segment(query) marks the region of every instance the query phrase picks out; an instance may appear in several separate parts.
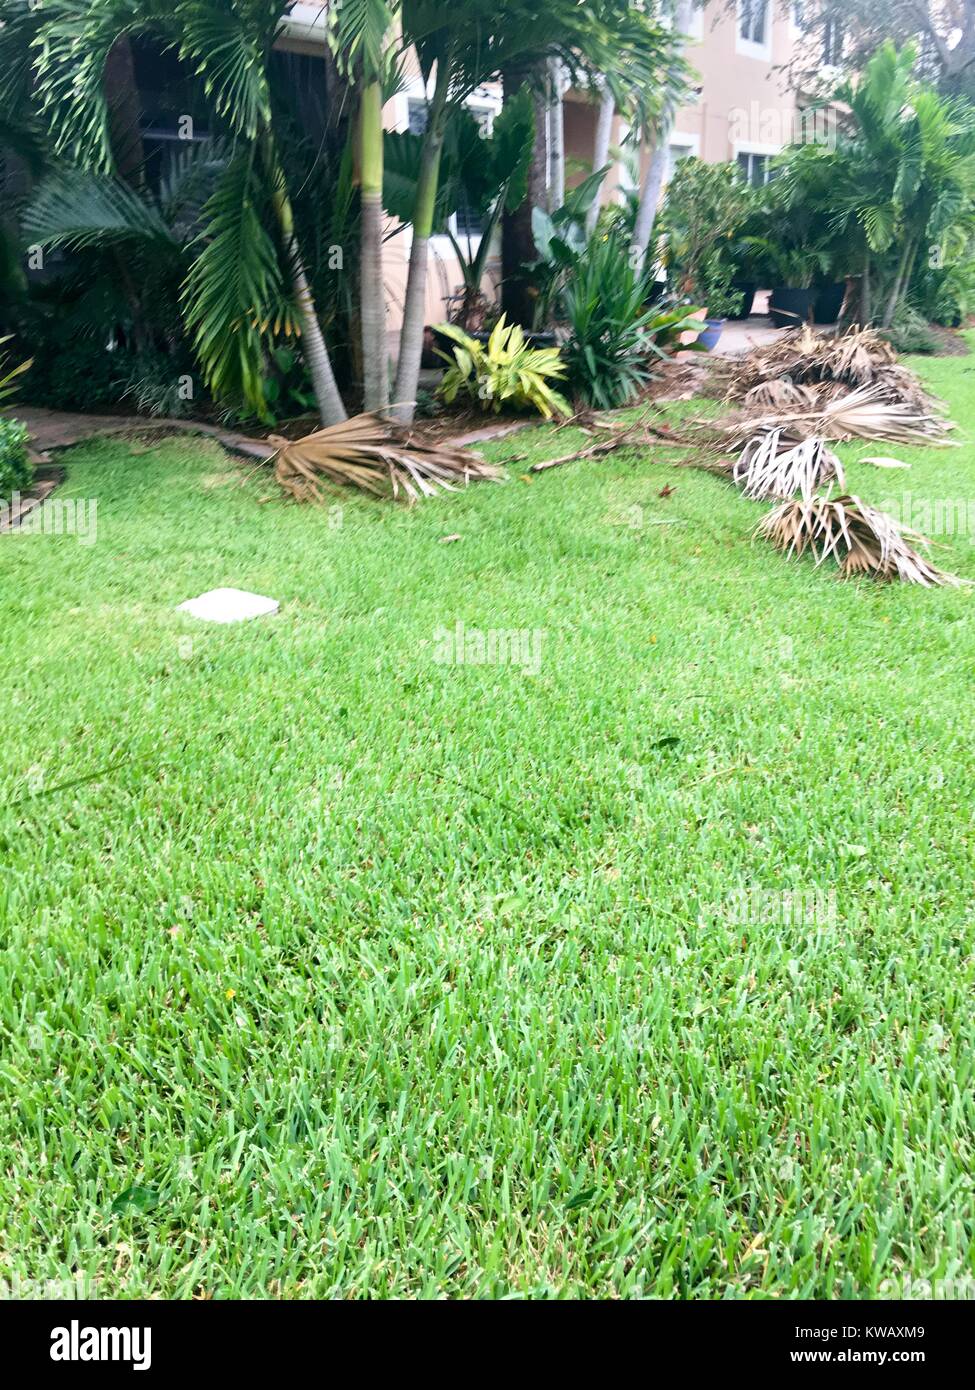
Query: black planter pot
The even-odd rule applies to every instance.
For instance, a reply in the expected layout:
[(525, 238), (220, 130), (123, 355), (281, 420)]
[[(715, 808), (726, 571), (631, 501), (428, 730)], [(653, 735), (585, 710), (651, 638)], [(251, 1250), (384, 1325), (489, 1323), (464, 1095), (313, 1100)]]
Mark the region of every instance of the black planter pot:
[(742, 294), (743, 298), (741, 307), (737, 313), (729, 314), (728, 318), (734, 321), (743, 321), (750, 316), (757, 287), (756, 283), (744, 282), (732, 282), (731, 289)]
[(832, 324), (838, 319), (845, 293), (845, 286), (843, 282), (816, 287), (813, 310), (814, 322), (818, 324)]
[(777, 287), (773, 289), (769, 304), (770, 316), (774, 326), (780, 328), (797, 327), (809, 321), (815, 293), (812, 288)]

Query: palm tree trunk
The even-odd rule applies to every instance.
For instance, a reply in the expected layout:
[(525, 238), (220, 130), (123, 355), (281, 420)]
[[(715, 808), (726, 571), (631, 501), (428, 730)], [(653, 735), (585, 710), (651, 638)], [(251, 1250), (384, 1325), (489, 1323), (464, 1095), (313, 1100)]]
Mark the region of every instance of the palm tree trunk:
[(414, 417), (426, 322), (426, 297), (429, 240), (433, 230), (444, 136), (443, 128), (449, 80), (448, 63), (438, 63), (435, 92), (432, 99), (424, 141), (412, 223), (413, 237), (409, 266), (394, 392), (393, 415), (400, 423), (411, 424)]
[(669, 138), (673, 123), (671, 119), (660, 127), (656, 144), (642, 184), (638, 212), (633, 234), (632, 249), (638, 252), (640, 266), (644, 262), (651, 240), (668, 160), (669, 148)]
[[(535, 207), (547, 208), (547, 139), (544, 106), (536, 101), (534, 106), (535, 124), (535, 137), (529, 174), (528, 196), (519, 208), (504, 211), (502, 221), (502, 305), (506, 319), (527, 329), (531, 327), (534, 319), (534, 300), (523, 267), (538, 257), (532, 227), (532, 212)], [(533, 65), (512, 67), (503, 73), (504, 100), (512, 99), (529, 83), (534, 91), (545, 68), (543, 63), (540, 72)]]
[(104, 72), (104, 88), (109, 117), (110, 142), (116, 171), (119, 177), (135, 189), (142, 189), (145, 185), (145, 154), (142, 133), (142, 114), (140, 98), (136, 82), (133, 51), (129, 37), (123, 33), (118, 37), (107, 55)]
[(563, 83), (561, 63), (557, 57), (549, 60), (549, 108), (548, 112), (549, 132), (549, 207), (551, 212), (557, 212), (565, 203), (565, 149)]
[[(142, 119), (141, 103), (135, 76), (134, 57), (130, 39), (124, 32), (115, 40), (105, 60), (103, 84), (109, 119), (109, 137), (115, 174), (139, 193), (145, 189), (145, 155), (141, 129)], [(126, 298), (131, 316), (133, 341), (140, 353), (152, 345), (152, 330), (148, 323), (140, 295), (123, 252), (115, 246), (110, 253)]]
[(324, 427), (340, 423), (348, 417), (337, 387), (327, 348), (318, 318), (313, 298), (296, 239), (292, 237), (288, 250), (293, 287), (302, 325), (302, 353), (310, 374), (321, 421)]
[[(650, 245), (669, 155), (669, 143), (677, 112), (671, 105), (662, 112), (657, 130), (654, 150), (642, 185), (638, 212), (631, 248), (638, 253), (640, 265), (644, 262)], [(679, 0), (674, 19), (674, 29), (677, 34), (686, 36), (690, 29), (693, 16), (694, 0)]]
[(918, 244), (914, 238), (908, 237), (905, 243), (895, 279), (883, 316), (882, 325), (885, 329), (891, 327), (902, 297), (909, 283)]
[[(593, 174), (605, 167), (608, 161), (609, 151), (615, 114), (615, 102), (612, 94), (607, 86), (602, 97), (596, 127), (592, 168)], [(586, 223), (587, 234), (591, 235), (595, 228), (600, 213), (600, 203), (596, 198), (587, 214)]]
[(869, 252), (865, 257), (861, 285), (860, 307), (859, 311), (861, 326), (865, 328), (870, 326), (872, 315), (871, 266)]
[(380, 82), (371, 82), (362, 91), (359, 120), (361, 209), (361, 327), (364, 383), (364, 407), (367, 412), (384, 412), (389, 404), (389, 382), (382, 252), (382, 200), (383, 166), (382, 92)]
[(292, 205), (287, 190), (285, 177), (270, 133), (264, 133), (263, 152), (273, 191), (273, 201), (288, 261), (294, 294), (302, 329), (302, 353), (310, 374), (322, 425), (326, 427), (343, 422), (347, 416), (335, 379), (297, 239)]

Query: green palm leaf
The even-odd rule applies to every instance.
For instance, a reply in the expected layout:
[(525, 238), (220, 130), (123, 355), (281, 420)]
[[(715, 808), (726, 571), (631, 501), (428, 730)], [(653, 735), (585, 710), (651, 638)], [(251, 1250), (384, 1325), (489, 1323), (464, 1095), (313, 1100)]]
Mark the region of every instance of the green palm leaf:
[(24, 217), (24, 230), (29, 241), (39, 245), (68, 247), (74, 249), (133, 241), (171, 249), (177, 245), (175, 238), (155, 206), (118, 179), (75, 169), (66, 169), (53, 174), (43, 183)]
[(70, 162), (103, 173), (112, 173), (114, 166), (111, 139), (111, 112), (104, 77), (107, 58), (120, 36), (145, 30), (160, 22), (172, 24), (171, 6), (168, 13), (160, 0), (100, 0), (96, 5), (88, 0), (46, 0), (36, 13), (43, 19), (31, 44), (35, 53), (36, 97), (53, 136), (54, 152)]
[(279, 0), (260, 0), (249, 5), (242, 0), (183, 0), (176, 6), (176, 19), (181, 31), (180, 53), (183, 59), (192, 65), (203, 79), (206, 92), (216, 110), (239, 135), (253, 140), (271, 122), (271, 100), (267, 77), (267, 57), (286, 6)]
[(266, 415), (267, 407), (263, 378), (263, 341), (283, 295), (278, 253), (262, 222), (263, 191), (248, 153), (238, 153), (228, 165), (204, 211), (207, 227), (203, 248), (189, 272), (183, 292), (184, 313), (207, 384), (217, 399), (243, 400), (260, 415)]

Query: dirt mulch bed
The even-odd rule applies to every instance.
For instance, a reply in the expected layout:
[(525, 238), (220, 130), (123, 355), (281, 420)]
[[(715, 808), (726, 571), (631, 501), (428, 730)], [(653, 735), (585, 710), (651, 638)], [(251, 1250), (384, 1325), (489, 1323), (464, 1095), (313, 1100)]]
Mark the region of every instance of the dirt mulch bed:
[(971, 354), (971, 350), (960, 330), (945, 327), (932, 323), (927, 326), (929, 334), (938, 342), (938, 347), (934, 353), (924, 355), (943, 356), (967, 356)]

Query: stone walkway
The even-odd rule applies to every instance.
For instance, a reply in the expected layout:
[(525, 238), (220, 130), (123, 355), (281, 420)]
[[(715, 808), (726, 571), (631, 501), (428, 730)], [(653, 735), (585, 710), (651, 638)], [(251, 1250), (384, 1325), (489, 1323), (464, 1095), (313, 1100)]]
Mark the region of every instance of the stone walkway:
[(34, 451), (43, 461), (51, 451), (68, 447), (98, 435), (172, 429), (192, 434), (201, 434), (216, 440), (231, 451), (264, 460), (273, 456), (274, 448), (265, 441), (202, 423), (185, 420), (114, 415), (91, 415), (24, 406), (17, 406), (16, 417), (28, 427)]
[[(751, 315), (748, 319), (740, 321), (729, 320), (725, 325), (721, 337), (713, 355), (718, 356), (736, 356), (743, 355), (754, 348), (766, 346), (780, 339), (785, 330), (776, 328), (772, 325), (767, 313)], [(832, 335), (836, 330), (836, 325), (814, 325), (814, 332)]]

